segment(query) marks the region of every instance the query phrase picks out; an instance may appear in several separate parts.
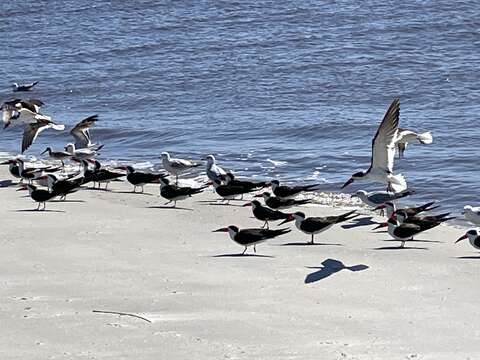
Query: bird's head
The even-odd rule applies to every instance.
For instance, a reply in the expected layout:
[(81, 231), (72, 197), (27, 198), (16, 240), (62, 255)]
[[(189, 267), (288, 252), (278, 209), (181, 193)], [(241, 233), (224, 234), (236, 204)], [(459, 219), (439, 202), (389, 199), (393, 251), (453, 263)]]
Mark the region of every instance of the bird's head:
[(305, 219), (306, 215), (302, 212), (296, 212), (292, 214), (289, 214), (287, 218), (278, 225), (281, 225), (291, 221), (302, 221)]
[(363, 199), (367, 197), (367, 191), (363, 190), (358, 190), (356, 193), (351, 195), (351, 198), (357, 197), (361, 199)]
[(462, 214), (463, 214), (473, 211), (473, 207), (471, 205), (467, 205), (465, 206), (464, 206)]
[(75, 152), (75, 145), (72, 143), (70, 143), (66, 145), (64, 149), (69, 153), (72, 154), (76, 153)]
[(476, 237), (478, 237), (478, 230), (476, 229), (470, 229), (461, 237), (454, 243), (456, 243), (460, 242), (460, 241), (468, 238), (468, 239), (472, 241), (475, 240)]
[(343, 189), (352, 183), (356, 180), (362, 179), (366, 174), (365, 172), (356, 172), (342, 185), (341, 189)]
[(161, 154), (161, 158), (166, 160), (170, 160), (170, 154), (167, 152), (162, 152)]
[(214, 156), (213, 155), (209, 155), (204, 158), (201, 160), (205, 160), (207, 163), (207, 165), (210, 165), (215, 164), (215, 160), (216, 161)]
[(239, 228), (237, 226), (231, 225), (225, 228), (221, 228), (213, 231), (214, 232), (228, 232), (232, 240), (233, 238), (234, 240), (235, 234), (236, 236), (239, 232)]

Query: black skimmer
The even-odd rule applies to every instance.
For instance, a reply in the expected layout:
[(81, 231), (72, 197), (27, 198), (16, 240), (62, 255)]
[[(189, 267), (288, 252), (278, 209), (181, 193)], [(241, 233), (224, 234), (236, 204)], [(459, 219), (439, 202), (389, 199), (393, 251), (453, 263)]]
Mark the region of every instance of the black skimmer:
[(221, 167), (216, 164), (216, 160), (214, 156), (212, 155), (208, 155), (204, 160), (208, 161), (207, 162), (206, 167), (206, 173), (208, 178), (212, 181), (222, 182), (226, 180), (227, 171)]
[(399, 158), (402, 158), (409, 142), (413, 142), (417, 141), (421, 144), (430, 144), (434, 141), (432, 135), (430, 131), (422, 133), (417, 133), (411, 130), (399, 128), (398, 129), (395, 141), (399, 156)]
[(93, 181), (95, 189), (95, 183), (98, 183), (98, 187), (101, 188), (101, 183), (105, 183), (105, 190), (107, 190), (108, 186), (111, 181), (116, 180), (122, 177), (126, 176), (126, 174), (111, 171), (102, 167), (101, 163), (97, 160), (93, 160), (94, 168), (93, 173), (89, 174), (89, 181)]
[[(432, 202), (430, 202), (423, 205), (416, 207), (412, 207), (400, 209), (397, 210), (401, 210), (406, 212), (406, 213), (409, 217), (418, 215), (419, 213), (436, 209), (438, 206), (431, 207), (436, 203)], [(388, 201), (376, 207), (374, 210), (377, 210), (386, 209), (386, 214), (387, 218), (389, 218), (397, 211), (395, 203)]]
[(35, 81), (31, 83), (21, 84), (15, 82), (12, 84), (14, 93), (15, 92), (21, 92), (28, 91), (32, 90), (33, 87), (38, 84), (38, 81)]
[(267, 240), (278, 236), (283, 235), (291, 231), (289, 228), (284, 228), (275, 230), (263, 229), (245, 229), (239, 230), (239, 228), (231, 224), (228, 228), (221, 228), (213, 231), (216, 232), (228, 232), (231, 239), (239, 245), (244, 246), (244, 250), (242, 253), (243, 256), (247, 250), (248, 246), (253, 246), (255, 253), (256, 251), (256, 245)]
[(395, 214), (397, 219), (400, 224), (407, 223), (412, 223), (421, 226), (422, 232), (435, 227), (442, 223), (451, 220), (456, 218), (454, 217), (448, 217), (451, 213), (444, 213), (436, 215), (426, 216), (408, 216), (407, 212), (403, 210), (397, 210)]
[(272, 191), (274, 195), (280, 198), (291, 198), (303, 192), (309, 192), (313, 191), (318, 190), (319, 184), (307, 185), (296, 186), (292, 186), (280, 185), (280, 182), (277, 180), (272, 180), (271, 183)]
[(168, 152), (162, 152), (161, 157), (163, 166), (166, 171), (175, 176), (176, 182), (178, 185), (178, 178), (179, 174), (186, 172), (196, 167), (200, 166), (200, 164), (193, 162), (189, 160), (177, 158), (172, 158)]
[(414, 194), (414, 190), (405, 190), (401, 192), (396, 193), (387, 191), (382, 191), (368, 192), (364, 190), (359, 190), (350, 197), (358, 197), (361, 201), (367, 205), (375, 208), (387, 202), (391, 202), (410, 195)]
[(87, 149), (94, 148), (98, 151), (99, 145), (92, 143), (89, 129), (93, 125), (98, 121), (98, 115), (92, 115), (82, 120), (74, 126), (70, 133), (75, 139), (75, 148), (78, 149), (89, 148)]
[(21, 180), (23, 180), (21, 176), (20, 175), (20, 171), (17, 159), (10, 159), (0, 163), (0, 165), (9, 165), (9, 171), (12, 176)]
[(306, 204), (311, 203), (312, 199), (304, 199), (300, 200), (290, 199), (285, 199), (273, 196), (268, 192), (264, 192), (263, 194), (257, 195), (254, 197), (263, 197), (265, 204), (269, 207), (273, 209), (286, 209), (295, 206), (303, 205)]
[(75, 145), (72, 143), (70, 143), (66, 145), (65, 150), (67, 152), (71, 155), (72, 158), (77, 158), (75, 159), (79, 160), (91, 159), (99, 155), (98, 151), (104, 146), (102, 145), (96, 148), (84, 148), (76, 149)]
[(236, 186), (228, 184), (223, 184), (218, 180), (213, 180), (213, 185), (216, 193), (221, 197), (225, 200), (229, 203), (229, 201), (234, 199), (240, 195), (242, 200), (244, 194), (249, 193), (255, 190), (240, 186)]
[(37, 99), (12, 99), (14, 100), (7, 101), (2, 104), (0, 108), (2, 111), (2, 119), (4, 124), (4, 128), (7, 128), (11, 123), (12, 119), (15, 120), (20, 117), (19, 109), (28, 109), (31, 113), (35, 113), (39, 114), (40, 108), (44, 103)]
[(240, 180), (236, 179), (234, 175), (230, 172), (227, 172), (225, 180), (226, 184), (232, 186), (236, 187), (240, 187), (253, 191), (253, 190), (257, 190), (270, 186), (270, 183), (268, 182), (263, 181), (259, 182), (255, 182), (246, 180)]
[(327, 230), (334, 225), (354, 218), (358, 216), (358, 214), (355, 214), (356, 209), (338, 216), (316, 217), (309, 217), (307, 218), (303, 212), (296, 212), (292, 214), (279, 225), (295, 220), (295, 224), (298, 229), (303, 232), (307, 234), (311, 235), (311, 244), (314, 244), (314, 236)]
[(26, 149), (27, 150), (41, 132), (48, 129), (53, 129), (59, 131), (65, 130), (65, 126), (62, 124), (56, 124), (50, 120), (38, 118), (35, 122), (30, 123), (25, 126), (23, 135), (21, 152), (23, 153)]
[(36, 210), (40, 210), (41, 203), (42, 205), (43, 203), (43, 210), (47, 209), (46, 208), (46, 202), (47, 202), (53, 199), (58, 196), (56, 193), (51, 192), (47, 190), (39, 189), (35, 186), (31, 184), (28, 184), (23, 187), (18, 189), (17, 191), (28, 189), (29, 191), (30, 196), (34, 201), (38, 203), (38, 206)]
[(351, 177), (342, 187), (342, 189), (356, 180), (368, 180), (383, 183), (388, 185), (387, 190), (395, 192), (400, 192), (407, 189), (407, 184), (405, 178), (400, 174), (394, 175), (393, 170), (395, 155), (395, 141), (398, 128), (400, 109), (400, 99), (394, 99), (386, 113), (372, 141), (372, 149), (371, 164), (368, 170), (355, 173)]
[(164, 177), (160, 177), (159, 182), (160, 180), (160, 195), (169, 201), (165, 205), (170, 204), (168, 203), (174, 202), (173, 207), (176, 207), (176, 201), (183, 200), (194, 195), (202, 192), (207, 186), (203, 186), (198, 188), (194, 188), (185, 186), (180, 187), (176, 185), (170, 184), (169, 180)]
[(48, 172), (55, 172), (60, 170), (62, 168), (58, 167), (49, 166), (35, 167), (28, 167), (28, 169), (25, 165), (25, 162), (21, 159), (16, 159), (19, 169), (19, 174), (22, 179), (22, 180), (26, 180), (29, 182), (43, 175)]
[(48, 185), (50, 192), (60, 196), (60, 200), (66, 200), (66, 196), (79, 190), (83, 182), (83, 177), (79, 177), (75, 179), (65, 179), (60, 177), (55, 174), (47, 174), (43, 176), (48, 178)]
[(49, 157), (56, 160), (61, 162), (63, 168), (64, 166), (64, 161), (72, 156), (71, 154), (65, 151), (54, 151), (49, 147), (47, 147), (46, 150), (41, 153), (41, 155), (48, 153)]
[[(395, 218), (396, 217), (392, 217), (387, 221), (388, 231), (389, 235), (396, 240), (402, 241), (400, 248), (404, 247), (406, 241), (411, 240), (418, 234), (424, 231), (421, 226), (411, 223), (404, 223), (400, 224)], [(384, 226), (382, 223), (378, 228)]]
[(261, 221), (264, 221), (264, 225), (261, 227), (269, 229), (269, 221), (286, 220), (290, 215), (290, 214), (268, 208), (269, 207), (262, 206), (260, 202), (256, 200), (250, 202), (243, 205), (244, 206), (252, 206), (253, 214), (255, 218)]
[(137, 192), (136, 191), (136, 187), (141, 187), (141, 193), (145, 192), (144, 191), (144, 185), (154, 183), (159, 183), (161, 178), (163, 178), (166, 176), (163, 174), (159, 174), (136, 171), (132, 166), (120, 166), (116, 168), (126, 170), (127, 174), (127, 181), (131, 183), (134, 187), (133, 193)]
[(474, 229), (470, 229), (461, 237), (454, 243), (456, 243), (460, 242), (460, 241), (468, 238), (468, 239), (470, 243), (475, 249), (480, 250), (480, 236), (478, 230)]
[(464, 214), (466, 220), (476, 225), (480, 225), (480, 207), (472, 207), (471, 205), (468, 205), (464, 206), (463, 214)]

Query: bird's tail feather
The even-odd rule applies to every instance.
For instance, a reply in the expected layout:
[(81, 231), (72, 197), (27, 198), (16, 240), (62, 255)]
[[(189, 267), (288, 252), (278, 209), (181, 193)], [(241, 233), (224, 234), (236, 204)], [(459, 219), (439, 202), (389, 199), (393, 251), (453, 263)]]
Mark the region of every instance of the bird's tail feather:
[(61, 131), (65, 130), (65, 125), (61, 124), (52, 124), (52, 128), (55, 130)]
[(430, 131), (426, 132), (423, 133), (419, 134), (418, 134), (417, 138), (420, 143), (423, 144), (431, 144), (433, 141), (433, 137)]
[(359, 216), (359, 214), (355, 214), (356, 210), (353, 210), (338, 216), (336, 222), (337, 223), (349, 220), (354, 218), (358, 216)]

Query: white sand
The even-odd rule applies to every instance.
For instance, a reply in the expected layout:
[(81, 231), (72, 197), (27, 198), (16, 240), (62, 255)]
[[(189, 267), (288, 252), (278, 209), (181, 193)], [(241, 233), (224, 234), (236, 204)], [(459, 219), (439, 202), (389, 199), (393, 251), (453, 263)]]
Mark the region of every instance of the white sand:
[[(329, 245), (309, 246), (280, 246), (286, 243), (308, 242), (309, 238), (295, 229), (285, 236), (258, 246), (256, 253), (272, 257), (215, 257), (243, 251), (224, 233), (211, 233), (215, 229), (232, 224), (242, 227), (257, 227), (262, 224), (251, 217), (251, 209), (234, 206), (212, 206), (202, 202), (214, 198), (212, 191), (178, 204), (194, 211), (151, 208), (165, 203), (158, 196), (158, 186), (146, 186), (153, 196), (119, 193), (132, 190), (127, 183), (113, 183), (114, 192), (84, 190), (68, 198), (83, 202), (47, 203), (47, 209), (63, 212), (35, 212), (19, 210), (36, 208), (36, 204), (12, 187), (0, 189), (2, 228), (0, 259), (1, 300), (0, 307), (0, 359), (358, 359), (480, 359), (480, 313), (475, 310), (479, 297), (480, 259), (458, 259), (463, 256), (479, 256), (467, 242), (453, 245), (463, 230), (442, 226), (423, 235), (419, 239), (440, 242), (418, 242), (406, 244), (426, 249), (376, 249), (398, 246), (398, 242), (390, 242), (387, 234), (374, 234), (370, 226), (347, 230), (337, 227), (318, 237), (318, 241)], [(326, 258), (342, 261), (346, 266), (367, 265), (368, 269), (355, 272), (342, 270), (319, 281), (317, 273), (309, 277), (313, 282), (305, 283), (307, 276), (319, 270)], [(92, 309), (135, 313), (150, 319), (152, 324), (132, 317), (93, 313)], [(304, 206), (307, 215), (337, 214), (343, 210)], [(0, 178), (10, 178), (3, 166)]]

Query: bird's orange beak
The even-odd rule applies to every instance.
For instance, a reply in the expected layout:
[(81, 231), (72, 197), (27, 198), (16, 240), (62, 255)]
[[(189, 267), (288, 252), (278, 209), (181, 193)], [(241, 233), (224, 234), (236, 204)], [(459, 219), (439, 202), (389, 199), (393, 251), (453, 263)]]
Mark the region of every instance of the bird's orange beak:
[(28, 189), (26, 185), (23, 185), (19, 187), (16, 191), (23, 191)]
[(250, 202), (248, 202), (244, 204), (243, 207), (252, 206), (252, 203)]
[(464, 235), (457, 240), (456, 241), (455, 243), (461, 242), (460, 241), (468, 238), (468, 235), (466, 234)]
[(386, 223), (381, 223), (376, 227), (373, 229), (371, 230), (375, 230), (389, 226), (388, 225), (388, 223), (384, 222)]
[(279, 224), (279, 226), (288, 222), (295, 220), (295, 218), (292, 214), (288, 214), (290, 215), (283, 221)]
[(341, 188), (342, 189), (343, 189), (349, 185), (354, 182), (354, 180), (352, 176), (351, 178), (344, 183)]
[(374, 209), (374, 211), (383, 209), (387, 206), (384, 204), (382, 204), (378, 206)]

